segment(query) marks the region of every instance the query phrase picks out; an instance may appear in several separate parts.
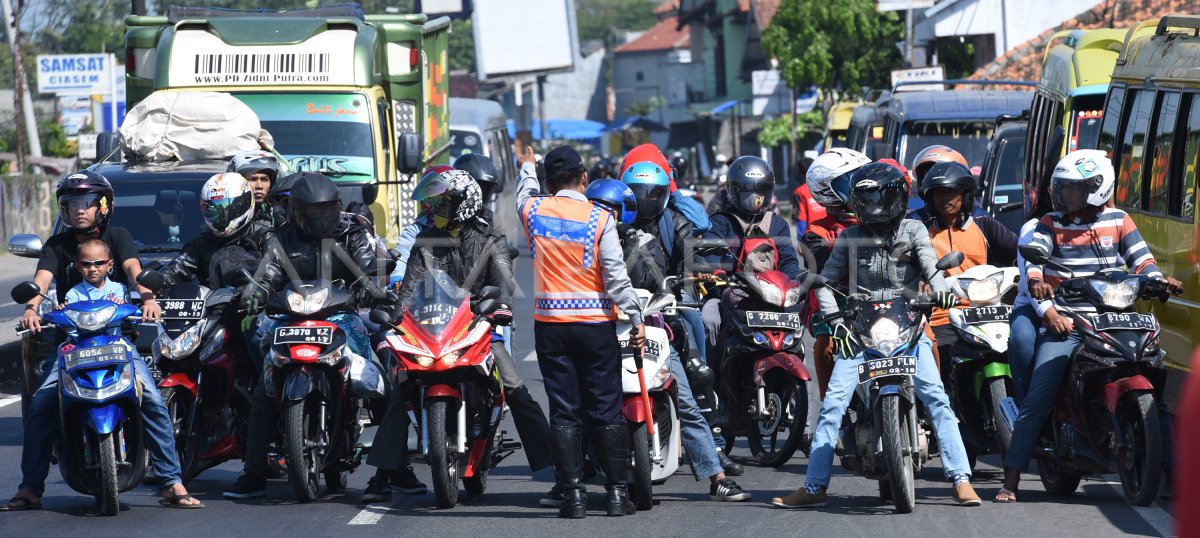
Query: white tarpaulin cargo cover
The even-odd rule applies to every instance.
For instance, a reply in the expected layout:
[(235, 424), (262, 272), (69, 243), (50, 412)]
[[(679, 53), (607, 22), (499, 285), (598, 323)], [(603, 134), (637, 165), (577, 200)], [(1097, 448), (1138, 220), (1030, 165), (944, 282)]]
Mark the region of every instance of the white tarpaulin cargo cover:
[(130, 160), (152, 161), (219, 159), (229, 158), (241, 151), (273, 148), (273, 141), (269, 133), (262, 129), (258, 118), (254, 111), (241, 101), (227, 93), (158, 91), (152, 94), (130, 110), (120, 130), (121, 139), (127, 156)]

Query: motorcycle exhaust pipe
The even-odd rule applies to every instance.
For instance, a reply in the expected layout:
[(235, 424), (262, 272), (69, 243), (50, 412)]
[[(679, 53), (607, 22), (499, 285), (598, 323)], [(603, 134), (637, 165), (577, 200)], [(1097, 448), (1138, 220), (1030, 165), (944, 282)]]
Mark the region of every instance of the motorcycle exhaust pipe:
[[(464, 397), (460, 404), (457, 415), (457, 448), (458, 454), (465, 454), (467, 442), (466, 421), (467, 417), (466, 404), (466, 398)], [(465, 384), (460, 384), (460, 394), (467, 395)]]

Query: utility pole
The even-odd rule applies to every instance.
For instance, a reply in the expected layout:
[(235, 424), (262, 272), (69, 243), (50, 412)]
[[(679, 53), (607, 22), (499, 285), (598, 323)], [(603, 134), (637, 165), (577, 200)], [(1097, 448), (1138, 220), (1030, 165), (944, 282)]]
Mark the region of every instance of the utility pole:
[[(22, 138), (28, 138), (28, 154), (33, 157), (41, 157), (42, 153), (31, 95), (28, 89), (19, 39), (19, 14), (13, 10), (10, 0), (0, 0), (0, 8), (13, 61), (14, 71), (14, 107), (20, 111), (15, 115), (17, 126), (17, 169), (18, 173), (24, 170), (25, 160), (25, 144)], [(24, 136), (22, 136), (22, 123), (24, 128)]]
[(913, 6), (914, 0), (909, 0), (909, 8), (906, 12), (905, 52), (905, 58), (907, 61), (909, 67), (915, 67), (915, 62), (913, 56), (914, 51), (913, 32)]

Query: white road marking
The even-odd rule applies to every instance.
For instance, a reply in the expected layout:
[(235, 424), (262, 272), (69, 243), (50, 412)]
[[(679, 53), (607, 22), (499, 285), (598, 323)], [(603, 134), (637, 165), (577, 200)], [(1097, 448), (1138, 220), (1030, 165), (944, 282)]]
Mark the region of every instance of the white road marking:
[(536, 362), (537, 360), (536, 352), (535, 351), (531, 351), (521, 360), (524, 362)]
[(11, 302), (10, 300), (10, 302), (2, 304), (0, 304), (0, 308), (5, 308), (11, 306), (15, 306), (16, 304), (15, 302)]
[(388, 511), (391, 507), (374, 505), (363, 509), (353, 518), (348, 523), (348, 525), (372, 525), (377, 524)]
[(17, 395), (15, 396), (11, 396), (1, 399), (0, 400), (0, 408), (6, 407), (8, 405), (21, 401), (21, 395)]
[[(1137, 515), (1158, 532), (1160, 536), (1167, 537), (1174, 536), (1173, 529), (1174, 520), (1171, 514), (1158, 504), (1154, 503), (1149, 506), (1140, 506), (1130, 505)], [(1123, 489), (1119, 481), (1109, 480), (1107, 474), (1101, 483), (1108, 485), (1118, 496), (1123, 501), (1124, 499)]]

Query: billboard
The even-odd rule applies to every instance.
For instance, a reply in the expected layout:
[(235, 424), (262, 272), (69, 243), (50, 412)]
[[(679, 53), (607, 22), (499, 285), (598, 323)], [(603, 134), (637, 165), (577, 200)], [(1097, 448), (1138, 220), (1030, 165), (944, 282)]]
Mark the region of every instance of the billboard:
[(472, 21), (478, 76), (481, 80), (508, 75), (537, 74), (555, 71), (568, 71), (572, 69), (577, 47), (573, 0), (475, 0)]
[(112, 80), (116, 75), (111, 71), (115, 62), (115, 56), (111, 54), (89, 54), (37, 55), (37, 71), (38, 93), (54, 93), (60, 95), (89, 95), (111, 93)]

